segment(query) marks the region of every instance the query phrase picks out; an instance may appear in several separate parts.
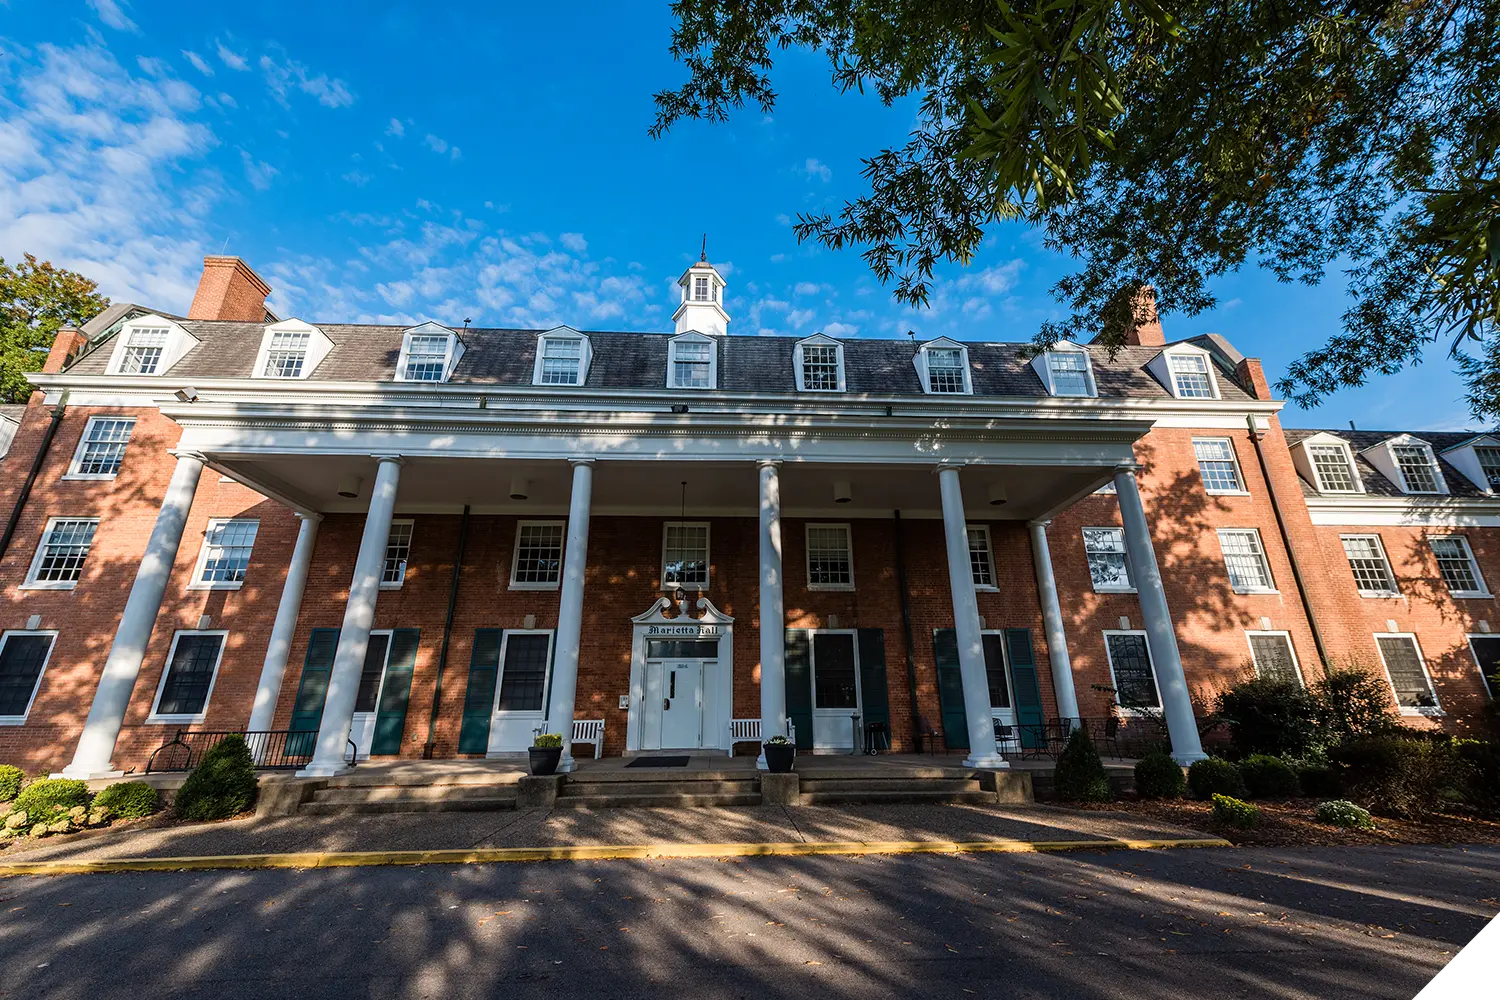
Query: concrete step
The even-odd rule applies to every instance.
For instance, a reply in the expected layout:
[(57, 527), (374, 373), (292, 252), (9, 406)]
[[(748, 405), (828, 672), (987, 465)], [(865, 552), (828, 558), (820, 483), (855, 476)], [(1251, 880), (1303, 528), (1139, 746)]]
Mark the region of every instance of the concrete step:
[(804, 794), (812, 792), (864, 792), (875, 791), (898, 792), (950, 793), (982, 790), (976, 780), (965, 778), (894, 778), (878, 779), (842, 778), (803, 778), (799, 785)]
[(505, 784), (461, 784), (453, 785), (328, 787), (314, 792), (311, 802), (330, 804), (372, 802), (459, 801), (473, 799), (485, 800), (507, 798), (514, 801), (517, 793), (515, 785)]
[(555, 809), (587, 808), (654, 807), (711, 807), (760, 805), (761, 797), (759, 791), (728, 793), (653, 792), (640, 793), (622, 788), (617, 791), (585, 795), (560, 794), (555, 803)]
[(488, 797), (473, 797), (442, 799), (382, 799), (339, 802), (315, 801), (301, 804), (297, 814), (335, 815), (356, 814), (380, 814), (489, 811), (512, 810), (516, 808), (515, 795), (505, 796), (492, 795)]
[(689, 781), (741, 781), (758, 782), (759, 771), (743, 768), (706, 770), (675, 768), (650, 769), (642, 768), (622, 768), (614, 770), (586, 769), (575, 772), (568, 776), (569, 783), (632, 784), (646, 782), (665, 781), (675, 783)]
[(872, 789), (844, 791), (803, 791), (800, 796), (800, 805), (912, 803), (939, 803), (994, 804), (995, 793), (976, 789), (971, 791), (915, 790)]
[(735, 780), (640, 780), (628, 782), (598, 782), (591, 780), (580, 781), (570, 778), (564, 783), (559, 798), (599, 795), (665, 794), (690, 794), (694, 795), (759, 793), (759, 780), (757, 776)]

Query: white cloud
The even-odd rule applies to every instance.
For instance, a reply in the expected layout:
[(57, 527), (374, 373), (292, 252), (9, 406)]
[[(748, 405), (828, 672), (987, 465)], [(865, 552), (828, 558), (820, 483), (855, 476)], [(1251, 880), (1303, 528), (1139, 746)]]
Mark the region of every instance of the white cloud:
[(315, 98), (323, 106), (333, 108), (347, 107), (354, 103), (355, 98), (353, 93), (345, 82), (322, 73), (314, 75), (309, 67), (286, 56), (285, 52), (278, 52), (283, 57), (280, 61), (264, 54), (258, 64), (267, 85), (278, 102), (284, 107), (289, 107), (288, 95), (294, 90)]
[(848, 324), (840, 322), (831, 322), (824, 326), (822, 332), (828, 336), (833, 337), (852, 337), (858, 334), (860, 327), (857, 325)]
[(581, 253), (587, 250), (587, 242), (581, 233), (565, 232), (559, 235), (559, 242), (567, 249), (576, 253)]
[(133, 31), (138, 31), (136, 24), (125, 14), (118, 0), (88, 0), (89, 5), (103, 23), (107, 26), (118, 30)]
[(214, 72), (212, 68), (204, 58), (196, 52), (189, 50), (182, 50), (182, 54), (194, 69), (206, 76), (213, 76)]
[(434, 153), (442, 154), (446, 153), (449, 147), (447, 142), (434, 134), (428, 133), (425, 137), (424, 141)]
[(405, 133), (405, 124), (399, 119), (395, 118), (391, 118), (388, 126), (385, 132), (386, 135), (398, 138), (403, 137)]
[(815, 314), (812, 310), (805, 310), (797, 309), (787, 313), (787, 322), (792, 326), (798, 328), (803, 327), (814, 318)]
[(817, 283), (802, 281), (794, 285), (794, 294), (799, 296), (806, 295), (816, 295), (823, 291), (823, 286)]
[(371, 177), (356, 169), (342, 175), (341, 179), (358, 187), (362, 187), (369, 183)]
[(962, 289), (976, 289), (990, 295), (1001, 295), (1007, 293), (1015, 286), (1021, 269), (1025, 266), (1024, 261), (1016, 259), (1003, 264), (991, 266), (977, 272), (966, 272), (953, 283), (956, 287)]
[(257, 190), (267, 190), (270, 186), (272, 178), (278, 174), (279, 170), (265, 161), (260, 161), (255, 158), (246, 150), (241, 150), (241, 157), (247, 181)]
[(248, 59), (230, 49), (221, 41), (216, 41), (216, 53), (221, 62), (227, 67), (236, 71), (247, 71), (249, 67)]
[(817, 179), (826, 183), (831, 179), (831, 168), (814, 158), (807, 158), (802, 172), (811, 179)]

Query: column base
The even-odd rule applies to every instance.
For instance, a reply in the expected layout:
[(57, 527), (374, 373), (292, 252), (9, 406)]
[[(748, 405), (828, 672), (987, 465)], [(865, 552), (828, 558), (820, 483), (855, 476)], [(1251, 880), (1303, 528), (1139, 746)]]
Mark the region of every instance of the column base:
[(560, 758), (555, 772), (560, 774), (576, 772), (577, 766), (576, 759), (566, 749)]
[(346, 763), (335, 766), (312, 764), (295, 772), (295, 776), (301, 778), (323, 778), (339, 776), (352, 772), (354, 768)]
[(1172, 752), (1171, 756), (1174, 761), (1181, 766), (1186, 767), (1197, 761), (1207, 759), (1209, 755), (1201, 751), (1194, 753), (1182, 753)]
[(756, 761), (756, 768), (761, 771), (767, 771), (769, 770), (767, 761), (763, 749)]
[(974, 768), (995, 769), (1008, 769), (1010, 765), (1006, 759), (998, 755), (988, 756), (977, 756), (971, 755), (964, 760), (962, 766)]
[(125, 772), (121, 770), (96, 770), (85, 767), (80, 768), (70, 765), (61, 771), (48, 775), (52, 778), (61, 778), (79, 780), (110, 779), (124, 776)]

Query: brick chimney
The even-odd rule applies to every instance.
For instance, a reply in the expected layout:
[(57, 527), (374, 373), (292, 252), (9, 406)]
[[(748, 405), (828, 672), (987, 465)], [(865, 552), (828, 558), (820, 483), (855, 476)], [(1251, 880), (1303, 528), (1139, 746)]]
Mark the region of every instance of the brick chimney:
[(44, 373), (60, 373), (67, 367), (87, 343), (87, 337), (79, 330), (69, 327), (63, 327), (58, 330), (42, 369)]
[(265, 299), (272, 290), (242, 259), (232, 256), (207, 256), (204, 260), (204, 270), (186, 318), (198, 320), (230, 320), (248, 322), (262, 322), (266, 315)]
[(1268, 400), (1273, 398), (1259, 358), (1243, 358), (1236, 367), (1236, 377), (1255, 399)]
[(1160, 347), (1165, 345), (1164, 332), (1157, 311), (1154, 287), (1148, 285), (1142, 285), (1135, 299), (1136, 327), (1126, 337), (1126, 344), (1139, 346)]

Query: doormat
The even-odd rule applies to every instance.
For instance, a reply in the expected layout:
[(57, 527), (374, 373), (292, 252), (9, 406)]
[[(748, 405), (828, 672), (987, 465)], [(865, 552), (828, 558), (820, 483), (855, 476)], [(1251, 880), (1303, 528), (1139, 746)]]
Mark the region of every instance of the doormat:
[(637, 757), (625, 766), (628, 768), (652, 768), (685, 767), (689, 764), (689, 756)]

